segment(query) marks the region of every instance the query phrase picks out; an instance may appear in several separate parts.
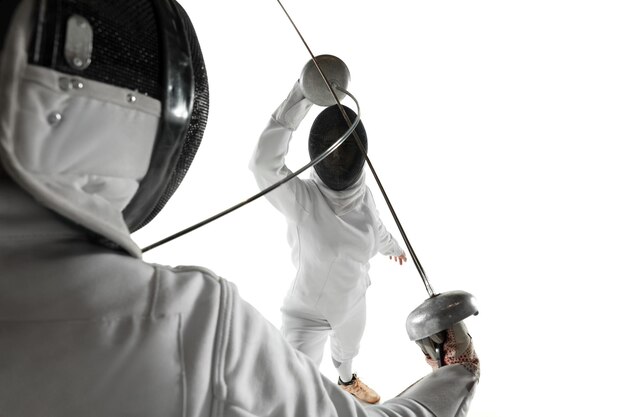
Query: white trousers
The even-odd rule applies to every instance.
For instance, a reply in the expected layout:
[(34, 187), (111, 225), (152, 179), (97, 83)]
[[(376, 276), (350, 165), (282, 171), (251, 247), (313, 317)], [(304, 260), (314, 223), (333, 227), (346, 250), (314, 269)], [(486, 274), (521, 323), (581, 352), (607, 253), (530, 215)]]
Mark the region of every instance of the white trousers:
[(319, 367), (321, 362), (326, 341), (330, 337), (332, 359), (336, 362), (341, 363), (351, 360), (358, 354), (361, 339), (364, 333), (366, 318), (366, 304), (364, 296), (349, 310), (338, 319), (329, 319), (325, 314), (305, 305), (297, 300), (288, 297), (281, 308), (282, 316), (282, 331), (283, 335), (290, 345), (309, 356)]

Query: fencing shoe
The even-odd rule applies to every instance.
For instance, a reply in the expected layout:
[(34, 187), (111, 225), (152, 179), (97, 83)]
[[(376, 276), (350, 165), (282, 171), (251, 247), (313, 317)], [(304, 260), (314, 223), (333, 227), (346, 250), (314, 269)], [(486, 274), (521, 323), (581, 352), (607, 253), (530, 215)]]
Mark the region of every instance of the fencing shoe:
[(338, 385), (345, 391), (351, 394), (360, 400), (370, 404), (374, 404), (380, 402), (380, 396), (373, 389), (369, 387), (358, 378), (356, 374), (353, 374), (351, 381), (347, 382), (343, 382), (340, 378), (338, 381)]

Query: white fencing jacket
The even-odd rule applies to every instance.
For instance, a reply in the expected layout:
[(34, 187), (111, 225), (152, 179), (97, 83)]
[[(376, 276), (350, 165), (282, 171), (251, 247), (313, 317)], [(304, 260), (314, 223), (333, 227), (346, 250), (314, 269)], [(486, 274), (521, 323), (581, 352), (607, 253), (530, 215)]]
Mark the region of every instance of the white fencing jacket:
[[(364, 295), (369, 284), (369, 261), (376, 253), (399, 256), (404, 252), (380, 220), (371, 192), (365, 183), (364, 171), (355, 184), (343, 191), (335, 191), (327, 187), (316, 174), (315, 170), (311, 170), (311, 180), (295, 178), (266, 195), (269, 201), (286, 216), (288, 227), (288, 240), (292, 250), (291, 257), (297, 271), (287, 296), (321, 313), (330, 323), (339, 322)], [(272, 118), (261, 135), (250, 163), (259, 187), (265, 188), (283, 179), (292, 173), (285, 165), (285, 159), (293, 132)]]

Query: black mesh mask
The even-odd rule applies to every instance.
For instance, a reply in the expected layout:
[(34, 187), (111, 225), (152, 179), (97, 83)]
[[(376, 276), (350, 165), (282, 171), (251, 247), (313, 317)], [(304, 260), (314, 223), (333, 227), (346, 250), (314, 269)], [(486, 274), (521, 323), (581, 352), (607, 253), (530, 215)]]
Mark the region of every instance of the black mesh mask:
[[(353, 134), (347, 139), (334, 151), (314, 167), (319, 178), (330, 188), (337, 191), (345, 190), (355, 183), (360, 178), (365, 160), (365, 155), (360, 148)], [(334, 105), (325, 109), (317, 116), (312, 125), (309, 138), (309, 154), (311, 159), (315, 159), (329, 148), (348, 130), (349, 126), (338, 106)], [(367, 152), (367, 135), (363, 124), (360, 120), (355, 131), (365, 151)], [(356, 113), (344, 105), (343, 108), (351, 121), (356, 120)]]
[[(160, 101), (162, 107), (161, 116), (148, 170), (132, 200), (124, 210), (124, 217), (131, 233), (151, 221), (165, 205), (184, 177), (202, 140), (208, 112), (209, 95), (206, 72), (202, 55), (193, 26), (182, 7), (172, 0), (37, 0), (34, 15), (34, 30), (29, 51), (29, 63), (47, 67), (59, 72), (74, 75), (145, 94)], [(77, 50), (84, 49), (80, 28), (83, 21), (88, 22), (92, 38), (89, 56), (68, 56), (68, 44), (72, 46), (71, 35)], [(13, 9), (18, 0), (2, 0), (1, 11), (0, 43), (3, 39), (7, 8)], [(68, 28), (74, 24), (74, 35)]]

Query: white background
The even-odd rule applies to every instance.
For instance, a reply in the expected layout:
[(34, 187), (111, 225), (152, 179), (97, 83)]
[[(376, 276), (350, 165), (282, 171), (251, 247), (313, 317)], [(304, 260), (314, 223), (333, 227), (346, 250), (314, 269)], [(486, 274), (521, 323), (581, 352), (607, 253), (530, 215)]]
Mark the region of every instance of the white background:
[[(623, 285), (626, 230), (625, 164), (626, 104), (626, 6), (621, 1), (430, 1), (284, 0), (284, 4), (315, 54), (334, 54), (346, 62), (353, 76), (349, 88), (361, 104), (372, 160), (423, 265), (437, 291), (463, 289), (477, 296), (481, 314), (467, 320), (482, 362), (482, 377), (470, 416), (624, 415), (617, 407), (624, 387)], [(270, 115), (285, 97), (310, 57), (277, 3), (271, 0), (214, 1), (182, 0), (197, 29), (209, 74), (211, 106), (204, 142), (182, 187), (157, 219), (134, 236), (142, 247), (221, 211), (258, 191), (247, 164), (253, 148)], [(147, 253), (144, 259), (161, 263), (203, 265), (237, 284), (242, 295), (279, 328), (281, 299), (294, 272), (290, 263), (284, 219), (263, 199), (176, 241)], [(354, 367), (387, 400), (428, 371), (416, 346), (408, 341), (404, 327), (407, 314), (427, 297), (413, 264), (400, 267), (380, 255), (372, 261), (367, 330)], [(313, 108), (295, 135), (288, 163), (294, 170), (306, 162), (306, 143), (309, 125), (321, 108)], [(386, 226), (400, 237), (370, 174), (369, 182)], [(337, 377), (327, 355), (321, 370), (333, 380)]]

